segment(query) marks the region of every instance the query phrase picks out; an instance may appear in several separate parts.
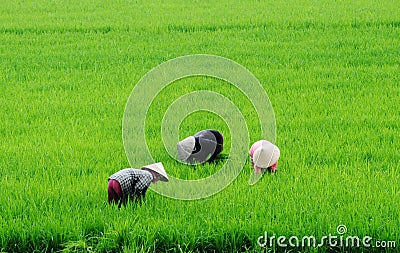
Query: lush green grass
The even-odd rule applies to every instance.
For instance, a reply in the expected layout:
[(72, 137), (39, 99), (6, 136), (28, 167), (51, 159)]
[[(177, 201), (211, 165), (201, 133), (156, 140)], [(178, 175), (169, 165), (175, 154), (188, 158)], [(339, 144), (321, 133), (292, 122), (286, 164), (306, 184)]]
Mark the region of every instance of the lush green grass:
[[(148, 3), (144, 1), (62, 1), (3, 1), (0, 5), (0, 141), (0, 251), (13, 252), (91, 251), (100, 252), (130, 252), (261, 251), (256, 239), (265, 233), (288, 236), (313, 235), (317, 237), (335, 233), (338, 224), (346, 224), (349, 235), (370, 236), (377, 240), (394, 240), (400, 248), (400, 188), (399, 162), (400, 96), (400, 4), (396, 1), (222, 1), (165, 1)], [(122, 119), (126, 102), (134, 86), (145, 73), (168, 59), (194, 53), (221, 55), (236, 61), (250, 70), (260, 81), (267, 92), (274, 108), (277, 127), (277, 143), (282, 153), (277, 175), (268, 175), (251, 188), (247, 183), (251, 170), (248, 163), (238, 178), (222, 192), (206, 199), (195, 201), (181, 201), (165, 198), (150, 190), (143, 205), (117, 209), (107, 205), (107, 177), (115, 171), (129, 166), (122, 143)], [(147, 130), (150, 149), (174, 175), (184, 178), (197, 178), (214, 173), (222, 163), (203, 165), (192, 171), (172, 160), (160, 146), (161, 136), (158, 128), (163, 110), (176, 98), (197, 88), (213, 90), (231, 99), (243, 113), (249, 126), (251, 142), (261, 138), (251, 105), (240, 92), (216, 80), (201, 77), (180, 81), (163, 90), (150, 109), (148, 122), (155, 124)], [(207, 127), (223, 129), (229, 145), (231, 137), (224, 121), (216, 116), (200, 112), (186, 117), (181, 126), (181, 137)], [(311, 247), (298, 250), (317, 251)], [(223, 153), (226, 158), (229, 154), (228, 147)], [(270, 250), (285, 251), (278, 247)]]

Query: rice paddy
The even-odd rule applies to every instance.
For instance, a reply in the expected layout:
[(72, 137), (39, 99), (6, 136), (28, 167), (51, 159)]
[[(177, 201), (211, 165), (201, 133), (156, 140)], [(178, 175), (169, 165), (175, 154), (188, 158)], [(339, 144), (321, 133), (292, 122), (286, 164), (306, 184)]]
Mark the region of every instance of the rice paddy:
[[(400, 109), (400, 4), (396, 1), (176, 1), (3, 1), (0, 6), (0, 144), (0, 252), (383, 252), (395, 252), (400, 245), (400, 162)], [(126, 155), (122, 135), (122, 121), (127, 101), (134, 87), (145, 74), (165, 61), (191, 54), (209, 54), (228, 58), (244, 66), (260, 81), (273, 106), (276, 123), (276, 144), (281, 151), (277, 174), (267, 174), (252, 187), (248, 183), (252, 171), (249, 158), (237, 178), (223, 190), (207, 198), (196, 200), (179, 200), (163, 196), (150, 189), (142, 205), (130, 205), (120, 209), (107, 204), (107, 177), (120, 169), (145, 165), (147, 160), (138, 155), (130, 165)], [(235, 87), (218, 79), (200, 76), (181, 79), (166, 87), (152, 101), (146, 120), (146, 142), (154, 159), (162, 162), (170, 176), (190, 180), (205, 178), (217, 172), (229, 158), (234, 138), (225, 120), (214, 113), (200, 110), (182, 118), (178, 135), (183, 138), (205, 128), (220, 129), (227, 142), (218, 162), (192, 167), (176, 162), (164, 148), (161, 129), (162, 118), (171, 103), (183, 95), (201, 90), (213, 91), (225, 96), (240, 110), (248, 126), (250, 143), (263, 138), (258, 120), (251, 101)], [(371, 247), (331, 246), (327, 241), (321, 246), (282, 246), (275, 240), (272, 245), (260, 245), (260, 239), (266, 232), (270, 236), (298, 237), (313, 236), (319, 241), (323, 236), (371, 236)], [(343, 234), (339, 233), (338, 225), (346, 225), (347, 231)]]

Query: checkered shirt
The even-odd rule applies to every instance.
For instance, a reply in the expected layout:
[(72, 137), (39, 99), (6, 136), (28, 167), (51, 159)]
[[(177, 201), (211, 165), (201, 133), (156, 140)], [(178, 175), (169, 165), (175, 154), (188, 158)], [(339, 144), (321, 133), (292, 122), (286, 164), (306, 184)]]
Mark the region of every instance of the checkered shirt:
[(136, 196), (137, 197), (144, 196), (150, 184), (153, 179), (153, 175), (149, 171), (130, 168), (128, 168), (119, 171), (110, 176), (108, 180), (113, 179), (119, 182), (122, 190), (123, 198), (125, 199)]

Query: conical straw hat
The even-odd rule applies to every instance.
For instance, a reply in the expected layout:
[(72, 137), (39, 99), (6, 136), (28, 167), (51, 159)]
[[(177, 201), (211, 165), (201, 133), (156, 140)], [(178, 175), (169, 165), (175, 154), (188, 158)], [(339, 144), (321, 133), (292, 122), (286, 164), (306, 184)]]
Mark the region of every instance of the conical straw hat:
[(167, 182), (169, 181), (168, 176), (161, 162), (157, 163), (156, 163), (148, 165), (142, 167), (142, 169), (145, 169), (153, 171), (159, 175), (161, 176), (159, 180), (162, 181)]
[(276, 163), (278, 160), (280, 156), (280, 152), (279, 148), (270, 142), (263, 142), (261, 146), (254, 151), (253, 158), (254, 163), (257, 167), (262, 168), (267, 168)]

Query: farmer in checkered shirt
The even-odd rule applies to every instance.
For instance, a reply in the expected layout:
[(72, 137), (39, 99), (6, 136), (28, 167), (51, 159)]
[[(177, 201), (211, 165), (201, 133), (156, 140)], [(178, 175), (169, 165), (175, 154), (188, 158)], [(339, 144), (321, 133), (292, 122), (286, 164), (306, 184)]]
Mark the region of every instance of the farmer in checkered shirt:
[(127, 168), (119, 171), (110, 176), (108, 180), (108, 201), (110, 204), (115, 203), (119, 203), (119, 208), (123, 202), (124, 206), (128, 199), (133, 200), (137, 200), (143, 198), (151, 182), (156, 184), (158, 180), (168, 182), (168, 177), (163, 167), (162, 163), (157, 163), (145, 166), (140, 169)]

